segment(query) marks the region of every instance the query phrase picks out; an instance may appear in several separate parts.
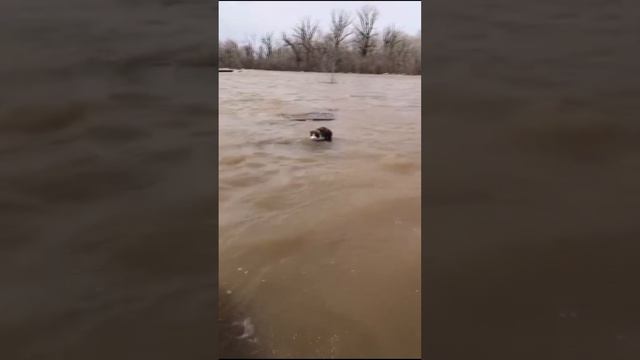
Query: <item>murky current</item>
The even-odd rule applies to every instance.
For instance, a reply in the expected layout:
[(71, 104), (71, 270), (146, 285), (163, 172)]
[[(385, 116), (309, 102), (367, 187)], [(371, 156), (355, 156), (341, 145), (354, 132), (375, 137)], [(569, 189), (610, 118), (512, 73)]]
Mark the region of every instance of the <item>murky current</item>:
[(1, 2), (0, 36), (3, 50), (0, 66), (0, 359), (216, 359), (217, 350), (211, 340), (215, 335), (215, 276), (216, 190), (216, 132), (215, 65), (214, 2), (205, 0), (165, 1), (135, 0), (69, 0), (61, 4), (43, 0)]
[[(420, 76), (338, 74), (332, 84), (329, 74), (244, 70), (219, 75), (219, 281), (222, 356), (298, 357), (418, 357), (420, 353), (420, 276), (420, 177), (421, 80)], [(333, 113), (334, 121), (291, 121), (286, 115), (313, 111)], [(322, 125), (333, 130), (333, 142), (314, 142), (308, 139), (309, 131)]]

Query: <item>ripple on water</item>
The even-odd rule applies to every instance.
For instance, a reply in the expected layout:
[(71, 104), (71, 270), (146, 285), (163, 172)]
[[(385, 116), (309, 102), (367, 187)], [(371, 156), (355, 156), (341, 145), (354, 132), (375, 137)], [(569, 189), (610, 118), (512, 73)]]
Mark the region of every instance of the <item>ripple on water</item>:
[(411, 174), (420, 171), (421, 165), (419, 161), (415, 161), (410, 159), (398, 156), (388, 156), (381, 159), (380, 165), (383, 169), (387, 171), (392, 172), (399, 174)]
[(246, 160), (248, 156), (240, 155), (231, 155), (229, 156), (225, 156), (220, 159), (219, 163), (222, 165), (236, 165), (240, 164)]
[(254, 174), (248, 174), (244, 173), (239, 175), (230, 176), (220, 180), (221, 183), (227, 186), (236, 187), (247, 187), (259, 184), (264, 182), (263, 176), (257, 176)]
[[(291, 210), (291, 209), (303, 207), (310, 204), (312, 200), (305, 192), (305, 183), (289, 183), (287, 185), (268, 193), (260, 193), (249, 198), (249, 202), (255, 207), (262, 210), (272, 211), (275, 210)], [(281, 188), (287, 188), (286, 192)]]

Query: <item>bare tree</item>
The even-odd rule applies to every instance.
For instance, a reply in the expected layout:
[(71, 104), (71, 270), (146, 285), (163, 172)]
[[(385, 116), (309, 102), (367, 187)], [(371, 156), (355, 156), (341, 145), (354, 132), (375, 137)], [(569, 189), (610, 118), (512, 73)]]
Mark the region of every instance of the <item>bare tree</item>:
[(413, 45), (415, 49), (414, 53), (414, 57), (411, 72), (413, 74), (422, 74), (421, 57), (421, 31), (418, 31), (418, 32), (416, 36), (413, 41)]
[[(351, 34), (349, 27), (351, 24), (351, 19), (349, 15), (346, 11), (342, 10), (339, 11), (333, 10), (331, 16), (330, 40), (332, 44), (331, 55), (331, 72), (334, 73), (338, 63), (340, 60), (340, 46)], [(331, 83), (336, 82), (332, 74), (332, 76)]]
[(241, 67), (241, 57), (242, 57), (239, 46), (235, 41), (231, 40), (227, 40), (221, 44), (219, 54), (219, 67), (229, 67), (236, 68)]
[(388, 72), (394, 72), (396, 68), (397, 57), (398, 53), (403, 54), (405, 47), (403, 43), (402, 33), (392, 24), (384, 29), (382, 38), (383, 48), (384, 57), (386, 70)]
[(259, 37), (248, 37), (240, 44), (232, 40), (221, 42), (219, 46), (219, 63), (221, 67), (240, 67), (273, 70), (301, 70), (303, 65), (305, 70), (331, 72), (331, 82), (335, 82), (335, 72), (380, 73), (384, 72), (393, 73), (421, 74), (421, 32), (409, 35), (393, 26), (380, 29), (381, 37), (375, 32), (378, 16), (377, 9), (365, 5), (352, 19), (345, 10), (334, 10), (331, 14), (331, 23), (324, 35), (317, 24), (306, 18), (301, 21), (289, 32), (285, 32), (278, 36), (273, 33), (267, 33)]
[(242, 66), (245, 68), (250, 68), (254, 67), (255, 63), (256, 51), (256, 37), (253, 33), (252, 35), (246, 37), (244, 44), (241, 48), (243, 57), (242, 62)]
[(331, 26), (330, 33), (334, 48), (338, 49), (345, 39), (350, 35), (351, 35), (351, 31), (348, 29), (351, 24), (351, 19), (349, 15), (346, 11), (342, 10), (339, 11), (333, 10), (331, 16)]
[(303, 48), (305, 52), (305, 57), (307, 69), (311, 69), (311, 61), (313, 57), (314, 47), (314, 38), (318, 30), (318, 22), (312, 24), (310, 18), (306, 18), (301, 20), (299, 24), (294, 27), (293, 32), (294, 37)]
[(295, 57), (296, 67), (296, 69), (299, 69), (301, 61), (302, 61), (301, 53), (299, 45), (296, 43), (291, 39), (287, 37), (286, 33), (282, 32), (282, 39), (285, 44), (285, 45), (290, 47)]
[(264, 46), (266, 52), (266, 56), (267, 58), (271, 58), (273, 51), (274, 43), (273, 38), (273, 34), (274, 33), (270, 32), (264, 35), (261, 39), (261, 41)]
[(255, 51), (252, 44), (248, 43), (242, 47), (244, 58), (243, 67), (248, 68), (249, 68), (253, 67), (254, 63), (254, 59)]
[(265, 51), (263, 46), (261, 44), (258, 49), (257, 60), (257, 64), (255, 65), (259, 68), (264, 67), (265, 63), (264, 61), (265, 59)]
[(361, 56), (366, 57), (372, 50), (375, 46), (375, 36), (377, 35), (374, 31), (374, 26), (379, 14), (376, 8), (365, 4), (361, 9), (357, 11), (358, 22), (355, 26), (355, 42)]
[(392, 24), (384, 29), (383, 34), (383, 47), (385, 52), (392, 53), (395, 48), (401, 41), (401, 32), (394, 27), (396, 26)]

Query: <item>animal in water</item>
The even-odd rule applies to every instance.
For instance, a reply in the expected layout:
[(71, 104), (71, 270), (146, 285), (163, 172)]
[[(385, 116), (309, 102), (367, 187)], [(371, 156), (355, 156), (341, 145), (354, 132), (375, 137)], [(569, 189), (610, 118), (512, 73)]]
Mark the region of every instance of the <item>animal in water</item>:
[(331, 142), (332, 140), (332, 131), (329, 129), (325, 127), (320, 127), (320, 128), (310, 131), (310, 139), (316, 141), (327, 141)]

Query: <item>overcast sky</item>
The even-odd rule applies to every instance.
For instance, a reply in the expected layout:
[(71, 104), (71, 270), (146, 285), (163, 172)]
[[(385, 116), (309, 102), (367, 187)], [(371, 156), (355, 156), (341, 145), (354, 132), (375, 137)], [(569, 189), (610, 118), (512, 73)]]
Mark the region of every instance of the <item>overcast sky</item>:
[(421, 1), (416, 1), (219, 1), (219, 40), (233, 39), (242, 42), (249, 36), (255, 33), (257, 41), (265, 32), (273, 32), (278, 35), (283, 31), (289, 32), (294, 25), (306, 16), (318, 21), (321, 29), (325, 32), (329, 28), (332, 9), (343, 9), (349, 11), (353, 16), (356, 10), (366, 4), (374, 5), (379, 11), (379, 18), (375, 28), (380, 29), (393, 23), (401, 30), (413, 35), (417, 34), (421, 27)]

